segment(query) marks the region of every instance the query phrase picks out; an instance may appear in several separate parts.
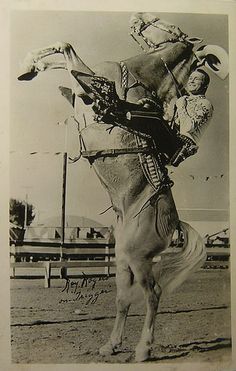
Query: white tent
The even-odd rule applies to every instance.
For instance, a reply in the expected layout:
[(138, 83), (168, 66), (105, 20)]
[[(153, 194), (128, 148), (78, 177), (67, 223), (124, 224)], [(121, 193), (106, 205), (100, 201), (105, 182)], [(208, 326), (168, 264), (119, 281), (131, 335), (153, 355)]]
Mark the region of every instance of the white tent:
[[(71, 216), (66, 216), (65, 225), (65, 240), (73, 241), (77, 239), (81, 239), (101, 237), (102, 239), (106, 235), (108, 231), (108, 227), (105, 227), (96, 221), (88, 218), (77, 216), (69, 215)], [(33, 223), (26, 229), (25, 236), (25, 240), (53, 240), (61, 238), (61, 216), (55, 216), (53, 217), (47, 218), (39, 224)]]

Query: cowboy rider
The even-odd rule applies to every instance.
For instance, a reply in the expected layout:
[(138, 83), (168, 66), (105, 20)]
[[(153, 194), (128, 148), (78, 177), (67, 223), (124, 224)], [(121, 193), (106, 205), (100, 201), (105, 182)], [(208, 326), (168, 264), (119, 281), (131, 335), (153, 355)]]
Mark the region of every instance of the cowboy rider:
[[(157, 141), (157, 146), (162, 152), (163, 143), (161, 143), (164, 139), (159, 138), (159, 130), (156, 119), (157, 117), (159, 122), (164, 120), (169, 129), (170, 135), (166, 138), (167, 142), (167, 147), (172, 145), (177, 148), (163, 160), (168, 165), (172, 165), (176, 167), (187, 158), (197, 152), (199, 142), (203, 134), (209, 123), (213, 113), (213, 106), (205, 96), (210, 80), (209, 76), (203, 69), (196, 69), (189, 77), (185, 90), (185, 94), (176, 100), (173, 119), (168, 121), (168, 116), (165, 111), (165, 107), (161, 108), (161, 101), (157, 112), (157, 104), (153, 99), (145, 98), (141, 98), (137, 103), (132, 103), (120, 100), (116, 92), (114, 83), (102, 77), (96, 76), (91, 76), (91, 82), (87, 86), (91, 91), (89, 94), (94, 102), (93, 109), (96, 114), (96, 120), (111, 123), (112, 116), (115, 124), (119, 122), (119, 112), (121, 115), (121, 121), (125, 126), (136, 129), (136, 131), (145, 132), (153, 136), (154, 142)], [(131, 121), (124, 121), (124, 115), (131, 110)], [(165, 148), (163, 150), (165, 154)]]
[[(183, 161), (190, 156), (194, 155), (198, 150), (198, 146), (202, 136), (208, 126), (213, 114), (213, 107), (210, 101), (206, 98), (205, 94), (210, 82), (210, 76), (203, 70), (199, 68), (191, 73), (186, 86), (184, 90), (184, 94), (175, 101), (174, 114), (168, 111), (168, 107), (163, 104), (163, 112), (162, 116), (165, 122), (170, 129), (170, 133), (169, 140), (166, 136), (167, 143), (167, 147), (172, 145), (176, 147), (174, 155), (167, 155), (167, 158), (162, 160), (168, 165), (171, 165), (176, 167)], [(149, 112), (146, 118), (140, 116), (136, 111), (136, 115), (141, 121), (141, 125), (145, 126), (147, 132), (152, 133), (154, 140), (159, 148), (162, 147), (159, 136), (160, 132), (158, 126), (155, 125), (156, 121), (152, 118), (148, 119)], [(142, 111), (151, 111), (156, 109), (144, 98), (138, 101), (137, 103)], [(141, 131), (145, 131), (142, 127)], [(133, 120), (133, 126), (135, 123)]]
[(174, 127), (184, 143), (182, 147), (171, 159), (171, 165), (177, 166), (188, 157), (196, 153), (198, 149), (198, 145), (203, 134), (208, 126), (213, 113), (213, 107), (210, 101), (206, 98), (205, 94), (209, 85), (210, 79), (208, 74), (203, 69), (198, 69), (191, 73), (186, 86), (186, 90), (187, 94), (178, 98), (175, 104), (175, 112), (173, 120), (174, 122)]

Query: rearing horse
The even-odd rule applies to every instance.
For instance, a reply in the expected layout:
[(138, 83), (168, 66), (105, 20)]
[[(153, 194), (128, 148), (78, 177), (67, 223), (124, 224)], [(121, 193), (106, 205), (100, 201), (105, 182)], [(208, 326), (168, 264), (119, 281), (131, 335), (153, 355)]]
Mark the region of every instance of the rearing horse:
[[(59, 43), (30, 53), (25, 60), (25, 73), (18, 78), (22, 80), (30, 80), (42, 71), (58, 68), (68, 69), (72, 84), (72, 92), (68, 96), (69, 89), (62, 89), (63, 94), (67, 96), (74, 107), (76, 120), (80, 122), (80, 132), (83, 155), (88, 158), (101, 182), (109, 194), (113, 208), (117, 216), (117, 223), (115, 231), (116, 247), (116, 258), (117, 310), (115, 322), (110, 338), (100, 350), (101, 355), (114, 354), (117, 348), (122, 342), (122, 336), (134, 289), (137, 284), (141, 287), (146, 303), (146, 315), (141, 336), (136, 348), (136, 362), (148, 359), (154, 338), (154, 329), (155, 319), (161, 294), (172, 290), (182, 283), (188, 275), (202, 264), (206, 256), (203, 241), (199, 234), (188, 224), (179, 220), (171, 190), (171, 182), (167, 175), (167, 171), (156, 153), (151, 150), (152, 141), (131, 128), (126, 130), (127, 122), (117, 126), (114, 122), (102, 121), (98, 122), (94, 119), (93, 104), (93, 97), (87, 87), (85, 80), (95, 76), (102, 77), (115, 83), (115, 89), (121, 101), (138, 105), (147, 104), (158, 109), (160, 104), (169, 104), (177, 95), (174, 79), (169, 70), (178, 78), (178, 85), (184, 85), (191, 71), (193, 64), (204, 60), (204, 50), (193, 52), (194, 43), (201, 41), (196, 38), (190, 38), (177, 27), (164, 21), (151, 14), (138, 13), (131, 18), (132, 35), (137, 40), (141, 38), (142, 46), (145, 42), (148, 48), (146, 52), (119, 63), (113, 62), (105, 62), (91, 69), (79, 58), (69, 43)], [(179, 252), (171, 255), (162, 253), (169, 247), (174, 232), (179, 225), (184, 235), (184, 246)], [(59, 63), (47, 63), (41, 59), (56, 53), (62, 53), (65, 60)], [(160, 255), (160, 261), (154, 261), (154, 257)], [(87, 124), (83, 126), (82, 116), (84, 116)]]

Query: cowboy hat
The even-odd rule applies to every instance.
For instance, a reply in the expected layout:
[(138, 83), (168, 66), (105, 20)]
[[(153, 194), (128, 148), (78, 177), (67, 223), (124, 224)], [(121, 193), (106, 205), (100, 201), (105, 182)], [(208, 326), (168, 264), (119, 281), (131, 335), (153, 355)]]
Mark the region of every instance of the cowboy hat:
[(201, 46), (195, 53), (197, 57), (199, 62), (198, 61), (197, 67), (204, 65), (220, 78), (223, 80), (224, 79), (228, 76), (229, 69), (228, 54), (222, 47), (215, 45), (204, 45), (206, 46)]

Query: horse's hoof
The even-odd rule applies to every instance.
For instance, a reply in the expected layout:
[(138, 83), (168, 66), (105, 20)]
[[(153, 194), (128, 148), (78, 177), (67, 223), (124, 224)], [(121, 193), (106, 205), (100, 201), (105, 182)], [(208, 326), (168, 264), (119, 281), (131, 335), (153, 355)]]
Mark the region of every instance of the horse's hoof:
[(150, 359), (151, 349), (147, 347), (142, 347), (144, 348), (136, 348), (135, 357), (135, 361), (138, 362), (143, 362), (149, 359)]
[(115, 352), (114, 353), (114, 348), (111, 343), (112, 342), (107, 342), (106, 344), (99, 349), (99, 354), (103, 356), (113, 355)]

